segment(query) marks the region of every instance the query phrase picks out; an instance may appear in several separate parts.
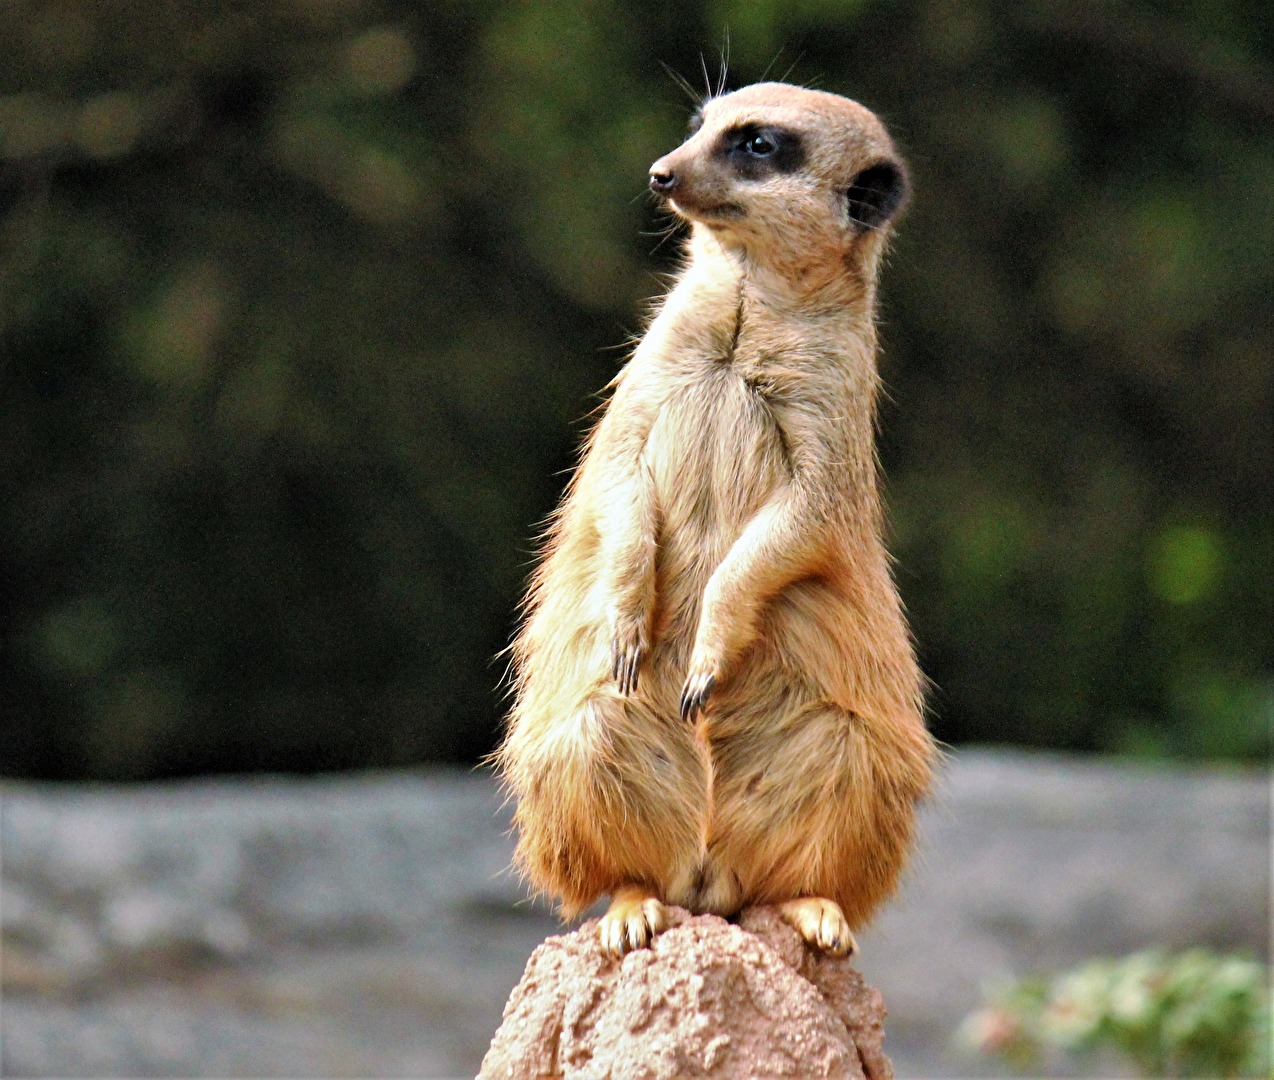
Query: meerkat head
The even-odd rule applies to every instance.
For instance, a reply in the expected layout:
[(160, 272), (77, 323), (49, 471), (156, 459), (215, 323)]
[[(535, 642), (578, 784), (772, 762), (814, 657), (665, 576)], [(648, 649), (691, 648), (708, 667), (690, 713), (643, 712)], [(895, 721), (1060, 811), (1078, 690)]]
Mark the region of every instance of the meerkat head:
[(808, 264), (832, 260), (844, 264), (856, 254), (874, 262), (889, 226), (906, 201), (909, 188), (905, 168), (881, 122), (865, 107), (837, 95), (776, 83), (762, 83), (707, 101), (693, 118), (690, 136), (680, 147), (658, 160), (650, 169), (650, 187), (681, 216), (713, 233), (725, 244), (762, 263)]

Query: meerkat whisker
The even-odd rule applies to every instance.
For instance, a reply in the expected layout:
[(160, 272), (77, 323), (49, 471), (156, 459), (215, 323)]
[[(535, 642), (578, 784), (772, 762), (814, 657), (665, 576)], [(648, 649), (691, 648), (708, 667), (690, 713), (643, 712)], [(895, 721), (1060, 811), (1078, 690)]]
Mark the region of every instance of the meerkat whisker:
[(715, 96), (720, 97), (724, 93), (727, 82), (727, 77), (729, 64), (730, 44), (729, 26), (724, 29), (723, 42), (720, 52), (719, 77)]
[(674, 82), (686, 95), (696, 108), (702, 105), (703, 99), (688, 81), (667, 63), (661, 60), (660, 65)]
[(715, 96), (713, 90), (712, 82), (706, 64), (706, 58), (701, 50), (699, 56), (705, 86), (704, 101), (709, 100)]

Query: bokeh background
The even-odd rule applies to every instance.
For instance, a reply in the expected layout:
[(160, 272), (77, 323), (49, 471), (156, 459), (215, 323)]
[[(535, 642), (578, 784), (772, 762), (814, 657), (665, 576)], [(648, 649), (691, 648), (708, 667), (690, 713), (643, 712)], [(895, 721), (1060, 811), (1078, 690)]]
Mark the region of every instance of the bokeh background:
[(7, 2), (0, 10), (0, 773), (13, 777), (126, 779), (475, 761), (493, 746), (501, 716), (501, 661), (540, 522), (554, 506), (588, 415), (676, 254), (644, 189), (647, 164), (681, 140), (691, 104), (671, 74), (715, 83), (728, 36), (728, 87), (776, 75), (856, 97), (884, 116), (912, 165), (915, 194), (883, 279), (883, 453), (900, 583), (934, 690), (933, 725), (940, 738), (1179, 758), (1264, 759), (1274, 698), (1270, 400), (1274, 229), (1274, 23), (1263, 0), (1137, 2), (1004, 0), (693, 0), (686, 3), (348, 0)]

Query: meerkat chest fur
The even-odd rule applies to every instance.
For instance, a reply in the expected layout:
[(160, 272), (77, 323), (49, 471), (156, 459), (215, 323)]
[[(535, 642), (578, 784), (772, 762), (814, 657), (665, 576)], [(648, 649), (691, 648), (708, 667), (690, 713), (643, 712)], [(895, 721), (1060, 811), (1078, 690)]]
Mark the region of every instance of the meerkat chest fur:
[[(875, 404), (874, 328), (861, 304), (812, 315), (781, 292), (776, 297), (750, 278), (747, 260), (705, 232), (690, 244), (691, 261), (621, 380), (632, 380), (637, 413), (654, 406), (654, 414), (641, 456), (660, 509), (660, 583), (663, 589), (696, 593), (754, 515), (797, 479), (794, 452), (820, 454), (828, 463), (817, 497), (829, 515), (871, 512), (875, 482), (871, 438)], [(628, 398), (614, 403), (621, 410)]]
[(689, 564), (710, 569), (743, 526), (788, 477), (785, 440), (773, 393), (763, 378), (764, 364), (745, 310), (740, 281), (735, 281), (735, 293), (716, 305), (695, 294), (694, 274), (682, 288), (692, 292), (686, 302), (672, 304), (667, 315), (679, 316), (692, 325), (672, 328), (670, 333), (691, 339), (669, 349), (659, 326), (654, 328), (660, 347), (646, 364), (646, 355), (635, 357), (633, 377), (650, 381), (650, 392), (660, 398), (641, 457), (661, 508), (661, 525), (672, 561), (683, 547)]

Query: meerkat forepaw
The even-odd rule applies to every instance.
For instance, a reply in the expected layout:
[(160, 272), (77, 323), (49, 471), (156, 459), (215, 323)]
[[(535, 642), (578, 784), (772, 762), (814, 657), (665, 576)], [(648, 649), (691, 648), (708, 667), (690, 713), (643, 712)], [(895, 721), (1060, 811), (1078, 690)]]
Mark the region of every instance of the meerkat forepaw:
[(618, 639), (612, 643), (612, 667), (611, 674), (621, 695), (627, 696), (636, 690), (641, 662), (644, 650), (639, 642), (624, 645)]
[(793, 927), (808, 944), (834, 957), (845, 957), (857, 952), (857, 944), (840, 906), (832, 901), (820, 898), (807, 897), (783, 902), (778, 908), (780, 916)]
[(617, 621), (612, 640), (611, 653), (611, 676), (615, 681), (621, 695), (627, 696), (636, 690), (641, 664), (647, 648), (640, 628)]
[(644, 890), (633, 888), (626, 888), (616, 891), (609, 908), (599, 923), (598, 932), (602, 950), (612, 958), (620, 959), (628, 952), (649, 946), (654, 937), (669, 925), (667, 911), (662, 902)]
[(717, 676), (713, 670), (693, 670), (684, 685), (680, 701), (680, 714), (683, 721), (693, 722), (699, 713), (705, 709), (712, 692), (717, 682)]

